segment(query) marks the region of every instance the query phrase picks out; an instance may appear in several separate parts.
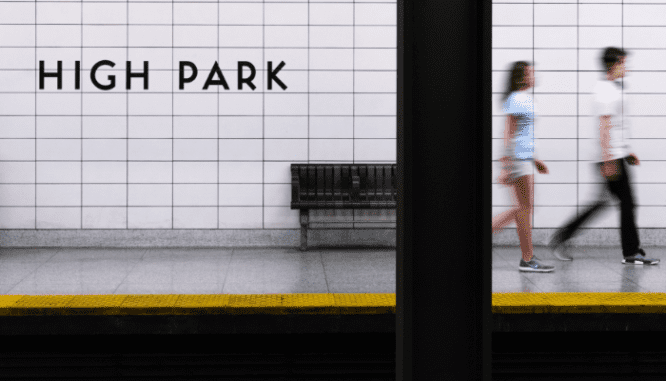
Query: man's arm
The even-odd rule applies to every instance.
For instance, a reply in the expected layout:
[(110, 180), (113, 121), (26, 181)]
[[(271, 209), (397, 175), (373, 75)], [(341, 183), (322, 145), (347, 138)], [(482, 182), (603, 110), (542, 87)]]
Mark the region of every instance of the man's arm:
[(610, 115), (600, 116), (600, 141), (601, 147), (602, 161), (605, 162), (611, 160), (612, 156), (610, 150), (611, 150), (610, 139), (611, 119)]
[(610, 115), (600, 116), (600, 140), (602, 161), (601, 168), (602, 175), (607, 178), (610, 179), (619, 173), (616, 163), (610, 162), (612, 158), (610, 139), (611, 119)]

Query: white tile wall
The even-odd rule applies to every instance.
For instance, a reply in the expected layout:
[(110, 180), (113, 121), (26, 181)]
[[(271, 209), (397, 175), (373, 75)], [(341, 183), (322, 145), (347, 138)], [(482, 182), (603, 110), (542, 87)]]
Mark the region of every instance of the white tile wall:
[[(0, 84), (0, 228), (31, 229), (258, 229), (298, 228), (298, 212), (290, 209), (290, 163), (325, 162), (396, 162), (396, 69), (397, 3), (389, 0), (299, 0), (205, 0), (187, 2), (115, 1), (49, 1), (0, 3)], [(571, 73), (545, 75), (542, 89), (546, 92), (576, 92), (576, 77)], [(531, 4), (504, 6), (503, 25), (532, 25)], [(238, 90), (237, 61), (249, 61), (255, 66), (254, 90), (247, 86)], [(45, 88), (40, 90), (36, 69), (42, 59), (48, 72), (56, 72), (58, 61), (62, 61), (62, 89), (57, 89), (57, 79), (45, 78)], [(149, 61), (149, 89), (143, 90), (143, 78), (132, 78), (130, 91), (126, 90), (125, 61), (132, 61), (132, 72), (143, 72), (143, 61)], [(179, 61), (192, 61), (199, 69), (195, 80), (179, 90)], [(275, 83), (267, 90), (267, 62), (286, 64), (277, 75), (288, 87), (285, 92)], [(215, 85), (202, 89), (216, 60), (230, 89)], [(100, 84), (114, 83), (114, 89), (100, 90), (91, 83), (91, 67), (100, 60), (111, 60), (116, 66), (102, 66), (95, 75)], [(543, 137), (571, 138), (573, 122), (562, 120), (560, 133), (543, 133)], [(532, 46), (531, 26), (522, 31), (516, 30), (522, 42), (505, 41), (518, 47)], [(81, 61), (81, 89), (74, 88), (74, 61)], [(507, 62), (512, 57), (493, 52)], [(515, 12), (520, 7), (531, 10), (525, 13)]]
[[(640, 166), (630, 168), (637, 208), (637, 224), (643, 228), (665, 228), (666, 221), (663, 217), (666, 189), (666, 128), (666, 92), (666, 75), (662, 74), (666, 51), (662, 42), (666, 36), (666, 28), (662, 21), (666, 15), (666, 2), (662, 0), (556, 0), (521, 1), (493, 0), (492, 62), (493, 80), (493, 160), (500, 157), (505, 118), (501, 111), (499, 97), (504, 88), (511, 63), (520, 60), (534, 62), (536, 70), (535, 105), (537, 116), (535, 124), (536, 152), (538, 157), (545, 160), (551, 172), (547, 175), (535, 174), (535, 209), (532, 226), (539, 228), (558, 228), (596, 199), (602, 179), (592, 161), (598, 158), (598, 130), (591, 106), (593, 85), (603, 74), (600, 57), (606, 46), (624, 47), (630, 51), (624, 99), (625, 113), (632, 128), (630, 146), (642, 161)], [(500, 167), (498, 161), (493, 161), (493, 211), (496, 215), (513, 203), (511, 190), (496, 183)], [(589, 227), (619, 227), (619, 214), (616, 208), (609, 208), (591, 223)]]

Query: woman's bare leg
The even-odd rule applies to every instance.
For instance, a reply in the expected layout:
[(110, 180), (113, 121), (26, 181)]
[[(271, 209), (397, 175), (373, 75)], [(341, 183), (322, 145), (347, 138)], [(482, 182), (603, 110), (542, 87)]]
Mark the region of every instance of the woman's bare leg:
[(518, 207), (514, 207), (509, 210), (502, 213), (496, 216), (492, 220), (492, 233), (494, 234), (501, 230), (506, 226), (516, 220), (516, 216), (518, 211)]
[(517, 179), (514, 189), (518, 200), (518, 206), (516, 214), (516, 218), (517, 230), (519, 237), (523, 260), (528, 261), (532, 259), (533, 254), (531, 216), (532, 217), (534, 194), (533, 188), (534, 184), (534, 175), (526, 175)]
[[(516, 206), (504, 212), (503, 212), (496, 216), (492, 220), (492, 233), (494, 234), (498, 232), (511, 223), (516, 221), (517, 215), (519, 208), (520, 207)], [(511, 194), (515, 205), (519, 205), (518, 201), (515, 194)]]

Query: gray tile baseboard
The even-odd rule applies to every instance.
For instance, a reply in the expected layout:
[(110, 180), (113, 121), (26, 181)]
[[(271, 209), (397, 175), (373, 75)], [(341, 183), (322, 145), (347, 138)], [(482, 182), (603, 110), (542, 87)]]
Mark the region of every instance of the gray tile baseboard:
[[(621, 245), (619, 228), (587, 228), (579, 231), (576, 237), (573, 238), (570, 243), (574, 246), (595, 246), (608, 247)], [(656, 228), (643, 229), (639, 228), (639, 235), (642, 246), (661, 246), (666, 244), (666, 229)], [(506, 245), (519, 246), (519, 239), (515, 228), (507, 228), (492, 236), (492, 245)], [(544, 229), (533, 229), (532, 238), (534, 246), (543, 246), (548, 244), (556, 229)]]
[[(173, 229), (137, 230), (73, 230), (59, 229), (25, 230), (0, 230), (0, 247), (30, 248), (41, 247), (115, 247), (120, 248), (145, 247), (300, 247), (300, 229), (250, 230), (222, 230)], [(313, 229), (308, 231), (308, 246), (313, 248), (320, 247), (396, 247), (396, 229), (367, 229)]]

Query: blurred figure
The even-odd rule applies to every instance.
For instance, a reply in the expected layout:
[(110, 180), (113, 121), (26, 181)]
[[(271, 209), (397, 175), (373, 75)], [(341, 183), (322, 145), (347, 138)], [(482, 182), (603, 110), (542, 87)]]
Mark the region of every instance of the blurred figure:
[(577, 232), (581, 225), (595, 216), (609, 203), (611, 194), (619, 199), (621, 216), (622, 263), (636, 265), (657, 264), (660, 260), (645, 258), (645, 251), (641, 248), (635, 220), (635, 208), (628, 168), (625, 162), (630, 165), (639, 165), (640, 161), (635, 154), (631, 153), (627, 139), (629, 134), (628, 125), (624, 122), (622, 99), (622, 84), (619, 80), (626, 75), (625, 63), (627, 52), (616, 47), (607, 47), (601, 57), (606, 73), (603, 79), (598, 81), (594, 90), (594, 110), (598, 118), (600, 151), (598, 166), (605, 181), (598, 200), (587, 208), (580, 216), (574, 218), (567, 224), (556, 232), (550, 244), (553, 253), (559, 260), (571, 260), (566, 243)]
[(503, 166), (498, 182), (513, 188), (516, 203), (515, 207), (493, 218), (492, 223), (492, 232), (496, 233), (515, 220), (520, 241), (522, 256), (519, 266), (519, 271), (542, 272), (553, 272), (554, 267), (539, 263), (533, 255), (531, 218), (533, 210), (534, 180), (532, 165), (536, 165), (539, 173), (547, 174), (548, 170), (545, 164), (534, 157), (534, 104), (532, 98), (526, 91), (534, 86), (534, 68), (526, 62), (520, 61), (513, 64), (504, 98), (503, 110), (507, 115), (504, 139), (505, 154), (500, 160)]

